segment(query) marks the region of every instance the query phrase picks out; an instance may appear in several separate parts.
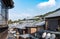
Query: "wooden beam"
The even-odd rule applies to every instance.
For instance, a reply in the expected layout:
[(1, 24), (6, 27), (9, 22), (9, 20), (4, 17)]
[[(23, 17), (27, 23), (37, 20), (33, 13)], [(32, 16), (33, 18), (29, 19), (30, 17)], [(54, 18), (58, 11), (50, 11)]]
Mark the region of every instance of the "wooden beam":
[(8, 7), (12, 8), (14, 6), (14, 2), (11, 0), (2, 0), (6, 7)]

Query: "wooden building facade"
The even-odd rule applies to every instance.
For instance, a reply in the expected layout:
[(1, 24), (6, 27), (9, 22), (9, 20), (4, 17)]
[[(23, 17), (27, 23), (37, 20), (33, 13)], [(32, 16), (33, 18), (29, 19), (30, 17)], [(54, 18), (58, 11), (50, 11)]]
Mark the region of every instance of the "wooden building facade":
[[(46, 25), (46, 30), (47, 30), (55, 32), (60, 32), (60, 8), (56, 10), (52, 13), (54, 14), (51, 14), (45, 17)], [(60, 34), (58, 33), (56, 33), (57, 39), (60, 39)]]
[[(18, 33), (20, 33), (18, 34), (23, 36), (26, 34), (32, 35), (34, 37), (36, 32), (42, 30), (43, 29), (44, 31), (45, 25), (45, 21), (41, 22), (38, 22), (34, 24), (35, 23), (27, 23), (29, 24), (25, 25), (25, 29), (24, 26), (22, 29), (18, 28), (16, 28)], [(23, 38), (24, 39), (28, 39), (32, 37), (31, 36), (29, 37)], [(20, 35), (19, 39), (22, 39), (22, 38)], [(23, 25), (23, 24), (22, 23), (22, 25)], [(21, 25), (20, 24), (20, 26), (21, 26)], [(19, 27), (19, 26), (18, 25), (18, 27)]]
[(0, 39), (5, 39), (8, 33), (8, 9), (13, 8), (13, 1), (11, 0), (0, 0)]
[(46, 20), (46, 29), (54, 31), (60, 31), (60, 10), (57, 10), (57, 11), (52, 14), (51, 14), (47, 16), (46, 17), (45, 22)]
[(13, 8), (13, 1), (11, 0), (0, 0), (0, 27), (6, 27), (8, 23), (7, 20), (8, 22), (8, 9)]

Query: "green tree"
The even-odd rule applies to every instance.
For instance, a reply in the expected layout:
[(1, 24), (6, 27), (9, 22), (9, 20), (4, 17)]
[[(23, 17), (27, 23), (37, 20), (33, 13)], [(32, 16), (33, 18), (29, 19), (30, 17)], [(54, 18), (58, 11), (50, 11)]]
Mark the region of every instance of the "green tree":
[(8, 24), (12, 24), (14, 22), (10, 19), (8, 22)]

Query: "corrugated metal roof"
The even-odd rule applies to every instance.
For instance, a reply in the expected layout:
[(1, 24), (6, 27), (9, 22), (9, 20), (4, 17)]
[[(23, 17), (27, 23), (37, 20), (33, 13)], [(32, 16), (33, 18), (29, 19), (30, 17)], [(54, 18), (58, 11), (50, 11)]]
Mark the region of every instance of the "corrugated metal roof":
[(60, 10), (55, 12), (54, 13), (47, 16), (45, 18), (55, 17), (60, 16)]

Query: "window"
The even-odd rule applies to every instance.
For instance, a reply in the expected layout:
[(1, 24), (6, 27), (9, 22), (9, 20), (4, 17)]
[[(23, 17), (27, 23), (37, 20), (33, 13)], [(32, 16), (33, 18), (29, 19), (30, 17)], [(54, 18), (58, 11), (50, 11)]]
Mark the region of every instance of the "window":
[(58, 27), (58, 20), (56, 19), (51, 19), (49, 20), (48, 21), (48, 30), (55, 31), (56, 31), (56, 30)]
[(50, 20), (46, 21), (46, 25), (48, 30), (55, 31), (59, 31), (60, 33), (60, 19), (48, 19)]
[(31, 28), (31, 33), (34, 33), (38, 30), (36, 28)]

